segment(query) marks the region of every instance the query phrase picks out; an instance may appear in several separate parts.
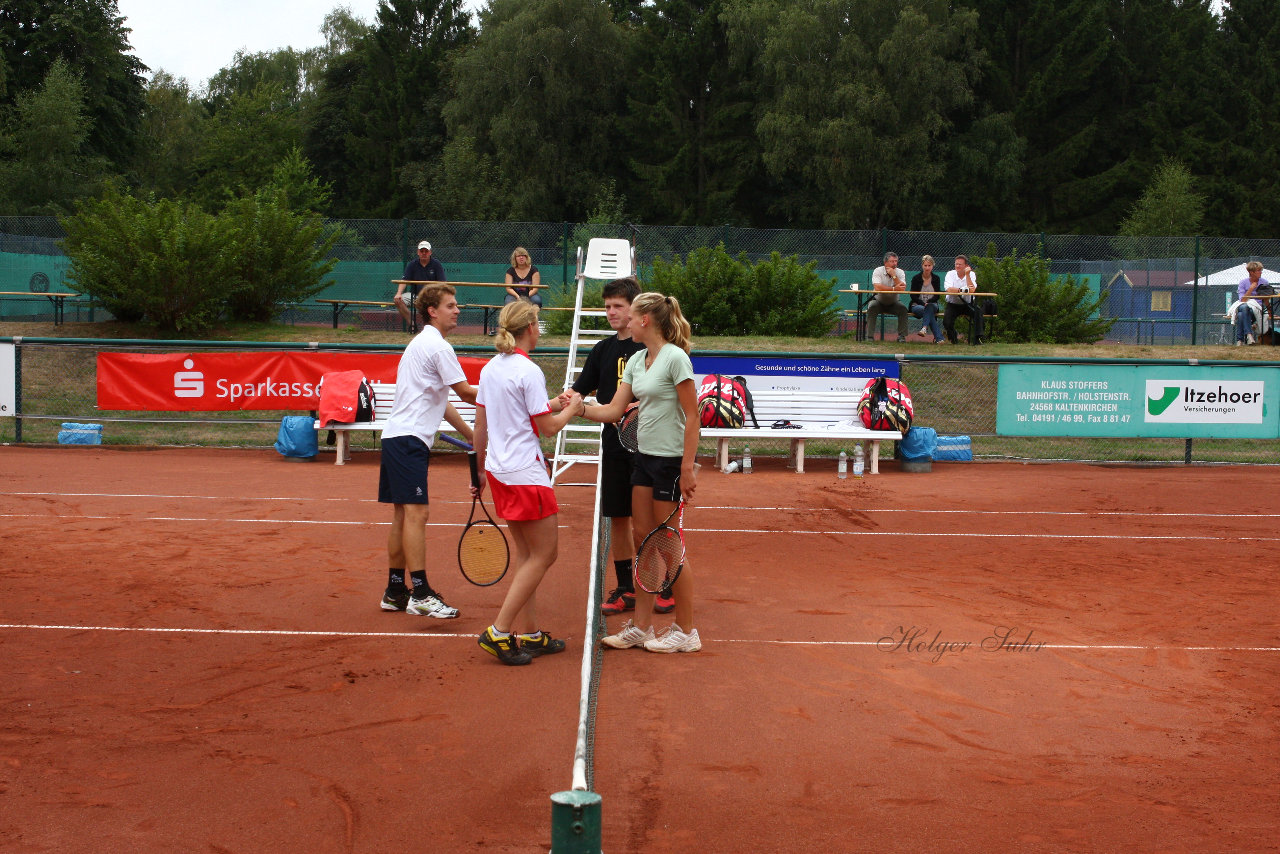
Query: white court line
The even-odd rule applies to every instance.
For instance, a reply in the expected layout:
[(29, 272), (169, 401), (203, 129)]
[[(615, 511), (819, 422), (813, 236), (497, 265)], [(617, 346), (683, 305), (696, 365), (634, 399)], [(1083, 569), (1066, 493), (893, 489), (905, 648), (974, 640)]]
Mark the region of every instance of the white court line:
[[(1062, 540), (1094, 539), (1140, 541), (1149, 540), (1223, 542), (1280, 542), (1280, 537), (1265, 537), (1247, 534), (1236, 536), (1206, 535), (1140, 535), (1068, 533), (1064, 534), (1038, 533), (872, 531), (849, 529), (827, 530), (715, 528), (699, 528), (685, 527), (686, 533), (772, 534), (789, 535), (954, 538), (1012, 538)], [(136, 523), (145, 522), (228, 523), (274, 525), (361, 526), (390, 526), (388, 521), (363, 521), (235, 518), (152, 516), (113, 516), (78, 514), (0, 514), (0, 518), (76, 520), (104, 520)], [(456, 528), (461, 522), (428, 522), (426, 526)], [(558, 528), (568, 530), (575, 526), (561, 523)]]
[[(66, 498), (113, 498), (136, 499), (217, 501), (302, 502), (328, 502), (372, 504), (380, 504), (375, 498), (322, 497), (310, 496), (295, 497), (283, 496), (268, 497), (235, 495), (231, 496), (128, 493), (78, 493), (56, 492), (0, 492), (0, 496)], [(432, 501), (432, 505), (443, 504), (465, 505), (470, 503), (470, 499), (456, 500), (442, 498)], [(568, 502), (558, 502), (560, 506), (574, 506)]]
[[(1224, 513), (1145, 512), (1131, 511), (1103, 511), (993, 510), (895, 508), (874, 507), (860, 508), (833, 508), (806, 506), (745, 506), (692, 504), (690, 510), (716, 510), (746, 512), (875, 513), (911, 514), (1019, 516), (1064, 516), (1204, 518), (1237, 518), (1240, 514)], [(225, 501), (302, 502), (307, 501), (332, 502), (378, 503), (376, 499), (305, 496), (294, 497), (284, 496), (272, 497), (125, 493), (9, 492), (0, 491), (0, 496), (72, 498), (98, 497), (107, 498), (126, 498), (177, 499)], [(468, 500), (456, 500), (440, 499), (432, 504), (469, 504)], [(568, 502), (559, 502), (560, 506), (574, 506)]]
[[(55, 631), (193, 634), (289, 636), (308, 637), (367, 637), (372, 638), (401, 637), (423, 639), (459, 638), (474, 639), (475, 635), (470, 633), (318, 631), (297, 630), (210, 629), (173, 627), (139, 627), (24, 624), (0, 624), (0, 629), (21, 630), (51, 630)], [(1280, 647), (1198, 646), (1186, 647), (1161, 645), (1059, 644), (1037, 642), (1037, 649), (1084, 650), (1251, 652), (1280, 652)], [(713, 643), (749, 643), (755, 645), (852, 647), (883, 647), (882, 641), (769, 640), (738, 638), (723, 638), (709, 641)]]

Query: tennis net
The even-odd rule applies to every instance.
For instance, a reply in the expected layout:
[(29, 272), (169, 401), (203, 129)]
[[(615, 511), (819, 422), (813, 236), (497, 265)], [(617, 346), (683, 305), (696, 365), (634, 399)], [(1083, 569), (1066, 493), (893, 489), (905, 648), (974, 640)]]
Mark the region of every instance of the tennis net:
[(602, 515), (600, 501), (600, 474), (602, 467), (598, 465), (593, 517), (594, 521), (590, 564), (581, 674), (581, 685), (578, 728), (573, 763), (572, 790), (595, 792), (594, 773), (594, 737), (602, 648), (599, 641), (606, 631), (601, 611), (603, 586), (606, 568), (610, 563), (610, 520)]

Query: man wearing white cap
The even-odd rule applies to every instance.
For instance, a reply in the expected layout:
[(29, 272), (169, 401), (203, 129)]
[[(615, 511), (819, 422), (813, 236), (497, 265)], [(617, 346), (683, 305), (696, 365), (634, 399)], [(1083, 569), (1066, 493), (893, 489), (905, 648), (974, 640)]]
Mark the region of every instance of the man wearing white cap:
[(409, 262), (393, 299), (396, 309), (405, 321), (410, 324), (410, 328), (416, 331), (416, 314), (411, 307), (418, 290), (416, 285), (410, 286), (407, 294), (405, 282), (447, 282), (446, 276), (442, 264), (432, 256), (432, 247), (429, 241), (423, 240), (417, 246), (417, 258)]

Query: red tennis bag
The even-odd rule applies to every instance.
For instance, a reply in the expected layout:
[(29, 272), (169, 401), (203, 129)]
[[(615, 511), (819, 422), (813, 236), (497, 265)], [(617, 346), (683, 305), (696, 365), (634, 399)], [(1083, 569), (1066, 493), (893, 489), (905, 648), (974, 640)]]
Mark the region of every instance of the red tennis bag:
[(913, 416), (913, 407), (912, 400), (908, 387), (898, 379), (879, 377), (868, 381), (858, 405), (859, 416), (864, 426), (873, 430), (890, 430), (904, 433), (910, 428)]
[(749, 414), (756, 427), (753, 402), (744, 377), (729, 377), (717, 374), (704, 376), (698, 392), (698, 412), (701, 426), (711, 428), (742, 428)]
[(360, 370), (324, 373), (318, 388), (320, 399), (317, 416), (322, 427), (332, 423), (345, 423), (368, 422), (373, 420), (375, 399), (372, 386)]

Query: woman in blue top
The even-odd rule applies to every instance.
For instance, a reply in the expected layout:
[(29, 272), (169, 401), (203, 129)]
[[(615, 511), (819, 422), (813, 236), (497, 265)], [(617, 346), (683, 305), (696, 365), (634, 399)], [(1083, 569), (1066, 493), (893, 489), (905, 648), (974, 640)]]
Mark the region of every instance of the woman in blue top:
[[(637, 549), (646, 535), (671, 514), (680, 499), (691, 500), (697, 487), (696, 453), (700, 436), (695, 379), (689, 355), (691, 329), (675, 298), (647, 291), (632, 301), (629, 329), (634, 340), (645, 347), (628, 360), (618, 388), (609, 405), (583, 405), (583, 417), (601, 423), (616, 423), (635, 399), (639, 401), (638, 451), (631, 480), (633, 535)], [(603, 638), (604, 645), (621, 649), (641, 646), (650, 652), (696, 652), (702, 647), (693, 616), (692, 578), (687, 557), (683, 569), (674, 583), (675, 621), (656, 637), (652, 626), (653, 596), (637, 588), (635, 616), (618, 633)]]

